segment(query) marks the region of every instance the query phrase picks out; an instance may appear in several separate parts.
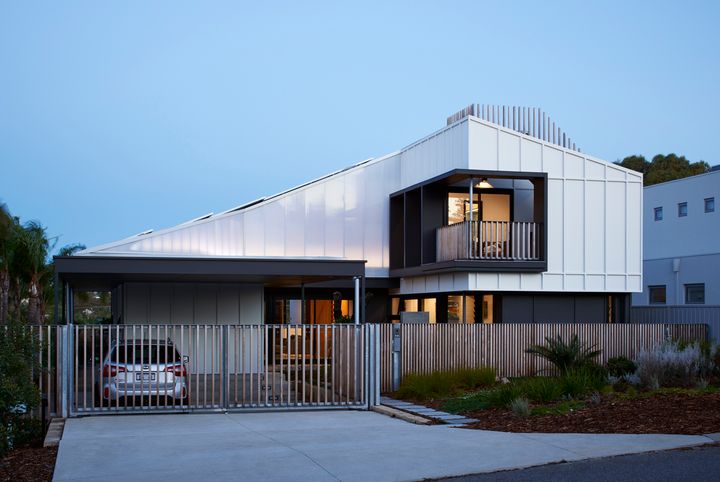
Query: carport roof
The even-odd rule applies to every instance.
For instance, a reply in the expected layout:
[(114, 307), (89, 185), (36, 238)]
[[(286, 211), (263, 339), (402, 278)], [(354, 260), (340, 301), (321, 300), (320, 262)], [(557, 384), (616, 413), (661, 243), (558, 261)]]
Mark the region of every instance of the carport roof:
[(75, 288), (84, 289), (109, 289), (123, 282), (232, 282), (255, 283), (276, 286), (296, 286), (302, 283), (310, 283), (350, 278), (356, 276), (364, 276), (366, 261), (325, 258), (261, 258), (239, 257), (184, 257), (114, 256), (76, 256), (54, 257), (56, 272), (62, 282), (66, 282)]

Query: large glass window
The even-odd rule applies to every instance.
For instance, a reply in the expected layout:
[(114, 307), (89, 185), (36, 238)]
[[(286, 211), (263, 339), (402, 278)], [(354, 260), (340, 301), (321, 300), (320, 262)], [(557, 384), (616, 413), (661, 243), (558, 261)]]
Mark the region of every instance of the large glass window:
[(705, 285), (702, 283), (697, 283), (695, 284), (685, 284), (685, 300), (686, 304), (705, 304)]
[[(327, 299), (306, 299), (304, 309), (305, 315), (304, 320), (305, 324), (328, 324), (336, 322), (341, 318), (350, 318), (354, 317), (353, 300), (343, 299), (339, 300)], [(266, 301), (266, 324), (285, 324), (298, 325), (303, 323), (303, 306), (301, 299), (275, 296)]]
[(467, 324), (482, 323), (493, 323), (493, 295), (484, 295), (480, 296), (470, 295), (449, 295), (447, 303), (447, 323), (463, 323)]
[(437, 317), (436, 298), (421, 298), (417, 299), (404, 299), (404, 312), (428, 312), (428, 323), (437, 323)]
[(494, 299), (493, 295), (483, 295), (482, 300), (482, 322), (485, 324), (491, 324), (494, 322), (493, 313), (494, 305)]
[(649, 291), (649, 304), (666, 304), (666, 285), (657, 285), (648, 287)]
[[(448, 193), (448, 225), (468, 220), (471, 208), (469, 200), (469, 193)], [(478, 219), (478, 194), (474, 194), (472, 210), (474, 219)]]

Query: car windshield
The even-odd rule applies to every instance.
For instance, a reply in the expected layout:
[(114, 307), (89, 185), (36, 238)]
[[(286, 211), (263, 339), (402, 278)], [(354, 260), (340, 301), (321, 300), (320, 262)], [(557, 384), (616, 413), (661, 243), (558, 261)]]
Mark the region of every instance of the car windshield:
[(132, 344), (128, 343), (127, 345), (122, 344), (111, 352), (110, 361), (114, 363), (157, 364), (172, 363), (181, 362), (181, 357), (173, 345), (160, 344), (159, 348), (157, 344), (143, 343), (136, 343)]

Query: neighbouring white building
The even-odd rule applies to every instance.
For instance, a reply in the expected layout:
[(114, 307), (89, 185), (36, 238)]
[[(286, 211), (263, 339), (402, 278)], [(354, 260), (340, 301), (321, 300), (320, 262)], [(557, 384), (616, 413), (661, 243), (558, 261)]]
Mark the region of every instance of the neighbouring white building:
[(632, 299), (633, 306), (681, 306), (720, 305), (720, 214), (716, 208), (716, 200), (720, 200), (720, 170), (714, 170), (707, 173), (650, 186), (644, 187), (644, 248), (643, 265), (644, 279), (642, 292), (633, 294)]
[[(430, 322), (488, 323), (509, 322), (626, 322), (631, 294), (643, 292), (642, 217), (643, 175), (581, 152), (539, 109), (473, 105), (448, 119), (447, 126), (393, 153), (371, 159), (287, 191), (160, 231), (151, 231), (83, 251), (72, 257), (56, 258), (57, 272), (66, 290), (66, 317), (71, 317), (72, 290), (100, 289), (113, 291), (113, 316), (116, 323), (331, 323), (354, 312), (353, 278), (362, 279), (360, 316), (367, 322), (398, 321), (401, 312), (427, 312)], [(669, 225), (716, 219), (716, 214), (703, 212), (703, 200), (717, 194), (688, 186), (688, 194), (658, 203), (646, 199), (646, 223), (653, 223), (652, 209), (656, 204), (665, 210), (661, 226), (687, 250), (675, 252), (645, 245), (646, 263), (682, 256), (681, 273), (712, 250), (711, 237), (703, 241)], [(663, 281), (672, 300), (676, 284), (706, 283), (706, 299), (717, 294), (710, 281), (683, 276)], [(688, 202), (688, 216), (678, 220), (675, 211), (679, 202)], [(646, 189), (646, 196), (664, 188), (659, 186)]]

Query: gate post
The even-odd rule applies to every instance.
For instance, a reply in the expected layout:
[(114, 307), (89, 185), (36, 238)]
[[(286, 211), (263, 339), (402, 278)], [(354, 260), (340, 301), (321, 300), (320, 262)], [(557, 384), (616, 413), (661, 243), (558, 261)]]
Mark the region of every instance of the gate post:
[(223, 325), (221, 331), (221, 344), (222, 366), (222, 373), (221, 377), (222, 383), (222, 408), (227, 411), (229, 407), (229, 398), (228, 394), (230, 377), (228, 371), (228, 351), (229, 325)]
[(373, 407), (379, 405), (380, 381), (380, 348), (379, 325), (375, 324), (366, 324), (367, 338), (367, 358), (368, 362), (366, 367), (367, 381), (366, 385), (367, 389), (366, 393), (367, 398), (366, 403), (368, 409)]
[(395, 391), (399, 390), (401, 379), (401, 324), (393, 324), (392, 327), (392, 390)]
[(57, 370), (56, 376), (59, 377), (60, 407), (59, 415), (63, 418), (69, 418), (69, 394), (68, 390), (69, 380), (68, 380), (70, 371), (68, 370), (69, 356), (69, 346), (68, 325), (64, 325), (59, 327), (60, 328), (59, 335), (60, 336), (59, 345), (60, 354), (59, 359), (59, 366)]

